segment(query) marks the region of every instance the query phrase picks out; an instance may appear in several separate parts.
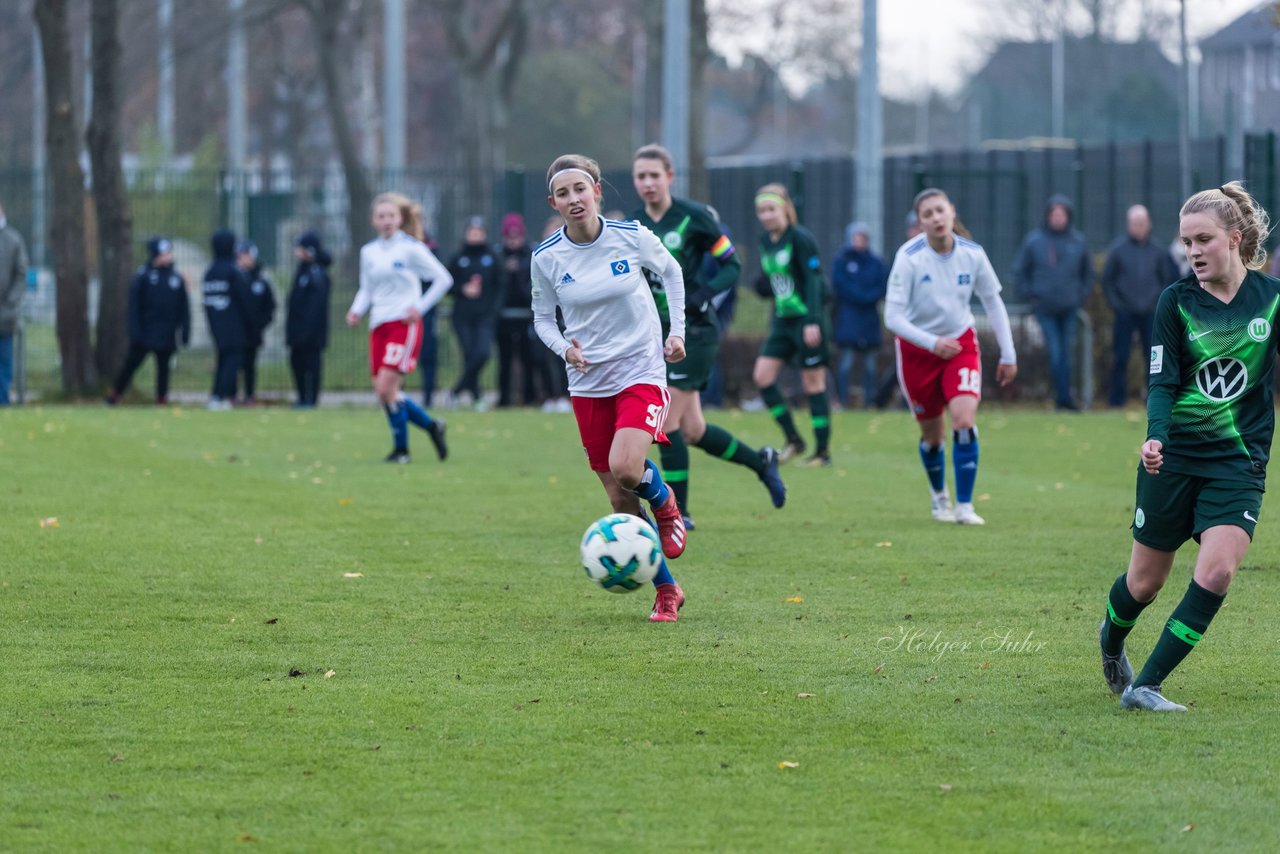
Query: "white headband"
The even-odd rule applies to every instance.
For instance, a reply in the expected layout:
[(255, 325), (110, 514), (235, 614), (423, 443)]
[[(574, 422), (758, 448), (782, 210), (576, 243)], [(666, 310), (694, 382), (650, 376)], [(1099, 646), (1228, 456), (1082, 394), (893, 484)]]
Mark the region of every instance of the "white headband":
[(568, 167), (558, 171), (553, 174), (548, 182), (548, 186), (549, 192), (553, 192), (552, 188), (556, 179), (562, 175), (569, 172), (578, 172), (586, 176), (594, 186), (597, 179), (585, 170), (577, 167)]

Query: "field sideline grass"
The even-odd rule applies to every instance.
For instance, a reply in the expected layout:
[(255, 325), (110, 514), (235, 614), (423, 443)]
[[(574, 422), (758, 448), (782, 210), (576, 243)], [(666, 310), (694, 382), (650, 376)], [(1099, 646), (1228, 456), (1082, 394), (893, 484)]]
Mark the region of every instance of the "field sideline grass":
[[(578, 447), (571, 416), (529, 412), (457, 413), (449, 420), (453, 458), (439, 465), (419, 432), (411, 466), (385, 467), (386, 424), (375, 410), (208, 412), (183, 409), (55, 407), (0, 410), (0, 646), (3, 651), (0, 849), (25, 851), (262, 850), (901, 850), (1006, 851), (1082, 849), (1279, 850), (1275, 637), (1279, 541), (1264, 514), (1253, 551), (1207, 638), (1165, 686), (1172, 699), (1196, 704), (1186, 716), (1125, 714), (1101, 682), (1095, 635), (1109, 585), (1127, 561), (1140, 414), (1102, 413), (1066, 418), (1039, 412), (984, 408), (978, 508), (989, 524), (977, 530), (933, 523), (908, 415), (838, 413), (832, 470), (784, 469), (792, 499), (776, 512), (751, 474), (693, 451), (693, 512), (700, 526), (674, 569), (690, 596), (678, 625), (648, 624), (649, 592), (617, 597), (591, 587), (576, 564), (577, 537), (608, 506)], [(1179, 556), (1170, 585), (1130, 638), (1137, 666), (1188, 582), (1194, 547)], [(716, 421), (753, 443), (776, 440), (765, 414), (715, 413)]]

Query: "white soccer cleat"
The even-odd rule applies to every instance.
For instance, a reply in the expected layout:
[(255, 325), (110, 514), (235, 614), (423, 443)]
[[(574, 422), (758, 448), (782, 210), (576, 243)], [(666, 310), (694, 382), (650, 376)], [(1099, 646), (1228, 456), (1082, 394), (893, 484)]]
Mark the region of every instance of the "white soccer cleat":
[(972, 503), (957, 503), (955, 510), (955, 521), (960, 524), (965, 525), (985, 525), (985, 520), (979, 515), (975, 511)]
[(941, 491), (931, 493), (931, 508), (932, 518), (937, 521), (944, 522), (955, 522), (956, 518), (955, 511), (951, 503), (950, 498), (945, 489)]

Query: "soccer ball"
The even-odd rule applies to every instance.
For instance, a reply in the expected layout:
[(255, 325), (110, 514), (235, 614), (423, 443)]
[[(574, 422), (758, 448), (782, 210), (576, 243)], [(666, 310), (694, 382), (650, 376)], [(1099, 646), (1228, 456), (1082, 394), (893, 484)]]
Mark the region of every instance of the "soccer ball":
[(587, 576), (607, 590), (617, 593), (631, 592), (651, 582), (657, 573), (662, 562), (662, 554), (657, 534), (647, 521), (629, 514), (615, 513), (601, 518), (588, 527), (581, 541), (581, 559)]

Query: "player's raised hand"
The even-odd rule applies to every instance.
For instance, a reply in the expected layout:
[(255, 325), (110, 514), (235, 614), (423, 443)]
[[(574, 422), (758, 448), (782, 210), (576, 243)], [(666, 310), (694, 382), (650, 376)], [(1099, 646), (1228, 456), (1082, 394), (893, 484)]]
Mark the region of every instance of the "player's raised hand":
[(670, 336), (666, 341), (664, 347), (664, 355), (667, 362), (676, 363), (683, 361), (686, 357), (685, 345), (683, 339), (677, 336)]
[(565, 351), (565, 361), (571, 366), (583, 373), (588, 370), (590, 363), (583, 354), (581, 345), (577, 338), (571, 339), (571, 347)]
[(1153, 475), (1158, 474), (1163, 461), (1162, 449), (1163, 445), (1159, 439), (1149, 439), (1141, 447), (1140, 455), (1143, 467), (1148, 473)]

